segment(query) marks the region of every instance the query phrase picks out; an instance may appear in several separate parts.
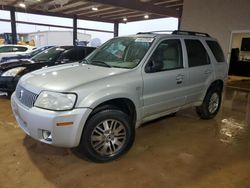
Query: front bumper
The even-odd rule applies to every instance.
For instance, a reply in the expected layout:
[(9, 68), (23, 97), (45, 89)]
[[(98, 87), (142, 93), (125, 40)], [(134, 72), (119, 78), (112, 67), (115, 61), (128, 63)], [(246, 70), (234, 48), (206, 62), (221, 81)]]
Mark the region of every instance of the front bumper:
[(14, 92), (16, 88), (18, 82), (20, 78), (21, 77), (2, 77), (1, 75), (0, 80), (0, 91), (5, 92)]
[[(24, 131), (27, 134), (33, 138), (42, 142), (53, 145), (63, 147), (67, 147), (69, 148), (78, 146), (80, 141), (84, 125), (88, 117), (92, 110), (88, 108), (82, 108), (76, 109), (69, 111), (58, 112), (41, 109), (36, 107), (28, 108), (19, 102), (19, 101), (14, 93), (11, 97), (11, 104), (13, 112), (17, 121), (19, 125)], [(46, 130), (51, 132), (52, 141), (48, 141), (43, 138), (42, 131)], [(57, 124), (62, 122), (73, 122), (73, 124), (69, 126), (57, 126)]]

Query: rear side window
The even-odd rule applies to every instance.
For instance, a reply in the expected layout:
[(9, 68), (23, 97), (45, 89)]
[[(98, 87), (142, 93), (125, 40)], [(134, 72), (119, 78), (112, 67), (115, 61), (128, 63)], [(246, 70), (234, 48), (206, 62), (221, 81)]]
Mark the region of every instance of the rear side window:
[[(77, 48), (73, 49), (75, 48), (71, 49), (70, 49), (64, 52), (62, 55), (61, 59), (66, 59), (71, 62), (73, 61), (77, 61), (81, 59), (79, 59), (79, 54), (80, 54), (79, 50)], [(83, 53), (82, 50), (81, 53)]]
[[(28, 50), (28, 48), (24, 47), (17, 47), (13, 48), (13, 51), (22, 52), (24, 52)], [(15, 49), (17, 50), (14, 50)]]
[(218, 62), (225, 62), (225, 60), (223, 52), (219, 44), (215, 41), (206, 41), (213, 54), (217, 61)]
[(190, 67), (202, 66), (205, 65), (210, 64), (210, 60), (205, 48), (204, 47), (202, 43), (198, 40), (190, 39), (185, 39), (185, 43), (187, 51), (188, 59), (189, 68)]
[(95, 48), (90, 47), (86, 47), (85, 50), (85, 56), (89, 55), (91, 52), (95, 50)]

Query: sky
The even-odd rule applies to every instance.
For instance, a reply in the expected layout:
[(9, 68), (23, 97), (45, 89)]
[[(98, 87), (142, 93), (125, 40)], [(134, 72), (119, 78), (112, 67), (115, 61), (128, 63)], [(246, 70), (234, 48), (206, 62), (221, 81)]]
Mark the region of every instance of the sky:
[[(130, 22), (125, 24), (123, 23), (119, 24), (119, 36), (134, 34), (138, 32), (154, 31), (165, 30), (173, 30), (177, 29), (178, 25), (178, 19), (174, 18), (163, 18), (165, 19), (144, 20), (146, 21)], [(71, 26), (72, 28), (73, 23), (72, 19), (66, 18), (61, 18), (50, 16), (45, 16), (23, 13), (16, 13), (16, 20), (19, 21), (32, 22), (43, 23), (67, 26)], [(94, 29), (97, 29), (113, 31), (114, 25), (110, 23), (97, 22), (84, 20), (78, 20), (78, 27)], [(17, 33), (27, 33), (39, 31), (56, 30), (68, 30), (66, 29), (56, 28), (40, 26), (31, 25), (17, 24)], [(84, 33), (91, 34), (92, 38), (99, 38), (102, 43), (113, 37), (113, 33), (94, 32), (90, 31), (79, 31)], [(10, 23), (4, 22), (0, 22), (0, 33), (11, 32), (11, 28)], [(9, 11), (0, 11), (0, 19), (10, 19)]]

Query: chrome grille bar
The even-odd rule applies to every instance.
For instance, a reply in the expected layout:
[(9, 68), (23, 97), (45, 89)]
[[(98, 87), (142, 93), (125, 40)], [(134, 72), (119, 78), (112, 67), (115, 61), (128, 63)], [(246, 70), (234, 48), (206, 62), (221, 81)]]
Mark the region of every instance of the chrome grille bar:
[(31, 92), (26, 89), (25, 89), (19, 85), (18, 85), (15, 92), (16, 94), (16, 96), (21, 103), (29, 108), (33, 107), (34, 104), (38, 96), (37, 94)]

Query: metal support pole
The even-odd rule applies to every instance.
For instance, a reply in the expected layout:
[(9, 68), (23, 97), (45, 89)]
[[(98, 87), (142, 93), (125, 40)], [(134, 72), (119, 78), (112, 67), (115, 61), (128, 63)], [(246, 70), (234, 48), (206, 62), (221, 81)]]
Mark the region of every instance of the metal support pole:
[(181, 22), (183, 9), (181, 8), (179, 8), (179, 12), (178, 23), (178, 30), (181, 30)]
[(10, 9), (11, 24), (12, 38), (12, 44), (17, 44), (17, 37), (16, 24), (15, 9), (14, 7)]
[(178, 18), (178, 30), (182, 29), (181, 28), (181, 18)]
[(117, 23), (114, 23), (114, 37), (117, 37), (119, 34), (119, 23), (115, 22)]
[(73, 45), (76, 46), (77, 46), (77, 18), (76, 14), (73, 18)]

